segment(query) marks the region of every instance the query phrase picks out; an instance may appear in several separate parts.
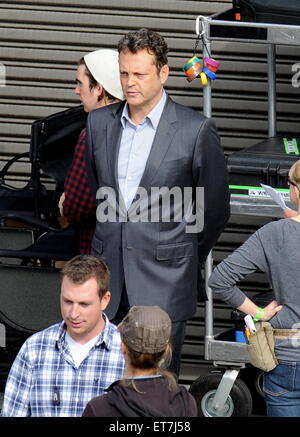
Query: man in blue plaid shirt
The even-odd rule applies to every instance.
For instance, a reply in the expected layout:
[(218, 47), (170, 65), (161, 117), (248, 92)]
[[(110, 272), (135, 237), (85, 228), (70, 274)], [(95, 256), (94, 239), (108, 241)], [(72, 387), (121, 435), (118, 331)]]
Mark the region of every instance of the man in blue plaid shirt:
[(105, 263), (101, 260), (89, 255), (79, 255), (68, 262), (62, 270), (61, 296), (60, 301), (63, 321), (33, 335), (24, 343), (13, 364), (6, 385), (2, 410), (2, 417), (34, 416), (38, 417), (61, 416), (69, 417), (80, 416), (89, 400), (104, 393), (105, 389), (112, 383), (122, 377), (124, 368), (120, 336), (116, 326), (111, 324), (103, 312), (110, 301), (109, 282), (109, 272)]

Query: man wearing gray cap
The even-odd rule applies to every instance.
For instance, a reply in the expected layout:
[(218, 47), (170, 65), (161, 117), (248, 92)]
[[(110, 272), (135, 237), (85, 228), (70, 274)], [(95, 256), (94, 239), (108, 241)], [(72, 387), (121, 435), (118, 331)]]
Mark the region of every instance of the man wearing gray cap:
[[(90, 254), (91, 250), (91, 241), (94, 236), (96, 216), (94, 199), (91, 192), (86, 171), (85, 154), (86, 129), (83, 129), (80, 135), (79, 140), (74, 152), (73, 162), (70, 170), (65, 182), (64, 192), (60, 199), (59, 206), (61, 215), (65, 217), (69, 223), (73, 223), (78, 230), (79, 240), (79, 252), (82, 254)], [(123, 98), (123, 92), (121, 87), (118, 60), (118, 52), (110, 49), (100, 49), (87, 54), (79, 61), (77, 70), (75, 94), (78, 95), (85, 111), (88, 112), (115, 103), (120, 102)]]
[(111, 385), (108, 389), (108, 393), (93, 399), (88, 403), (82, 416), (91, 417), (187, 417), (197, 416), (197, 409), (195, 400), (185, 388), (177, 384), (172, 374), (163, 369), (168, 365), (171, 354), (170, 338), (171, 332), (171, 320), (167, 313), (157, 306), (133, 306), (118, 327), (121, 335), (123, 353), (126, 366), (126, 378)]

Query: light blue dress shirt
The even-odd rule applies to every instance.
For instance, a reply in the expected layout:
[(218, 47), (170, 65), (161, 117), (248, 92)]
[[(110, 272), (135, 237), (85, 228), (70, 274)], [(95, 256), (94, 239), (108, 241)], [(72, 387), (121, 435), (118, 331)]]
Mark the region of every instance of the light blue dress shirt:
[(121, 120), (123, 131), (120, 145), (118, 161), (118, 177), (119, 187), (123, 197), (127, 210), (130, 206), (135, 196), (145, 169), (147, 160), (149, 156), (158, 125), (162, 114), (167, 97), (164, 90), (162, 97), (158, 104), (153, 109), (144, 119), (139, 125), (135, 125), (129, 117), (127, 102), (123, 109)]

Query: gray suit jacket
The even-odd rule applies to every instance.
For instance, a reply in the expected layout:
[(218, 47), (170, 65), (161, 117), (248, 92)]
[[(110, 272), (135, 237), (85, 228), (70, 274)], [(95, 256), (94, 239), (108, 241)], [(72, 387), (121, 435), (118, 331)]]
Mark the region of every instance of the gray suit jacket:
[[(134, 222), (128, 219), (130, 212), (137, 209), (138, 196), (133, 202), (127, 214), (117, 214), (117, 220), (112, 220), (102, 223), (97, 221), (96, 229), (92, 244), (92, 254), (103, 258), (107, 263), (111, 273), (111, 281), (110, 290), (113, 297), (105, 313), (112, 319), (118, 308), (124, 282), (125, 282), (130, 305), (158, 305), (167, 311), (173, 321), (183, 321), (193, 316), (196, 310), (197, 296), (200, 290), (200, 298), (204, 298), (201, 267), (212, 247), (223, 230), (229, 217), (229, 195), (226, 165), (218, 134), (214, 122), (191, 109), (175, 103), (168, 96), (140, 184), (146, 193), (150, 193), (151, 187), (178, 187), (183, 192), (185, 187), (192, 187), (194, 199), (196, 199), (196, 187), (204, 187), (204, 228), (200, 233), (187, 233), (185, 220), (168, 222), (163, 219), (153, 222), (138, 221)], [(113, 192), (118, 192), (118, 155), (122, 131), (120, 119), (124, 103), (120, 103), (93, 111), (89, 114), (87, 124), (87, 161), (89, 178), (94, 196), (100, 187), (109, 187)], [(105, 205), (105, 198), (97, 200), (98, 210)], [(122, 200), (117, 193), (117, 203), (122, 205)], [(203, 205), (198, 205), (198, 211)]]

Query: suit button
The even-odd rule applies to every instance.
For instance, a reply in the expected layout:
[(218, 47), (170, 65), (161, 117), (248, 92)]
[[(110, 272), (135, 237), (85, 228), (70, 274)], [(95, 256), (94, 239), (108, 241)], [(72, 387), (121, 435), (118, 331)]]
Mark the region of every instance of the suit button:
[(127, 245), (127, 249), (130, 250), (133, 248), (129, 246), (128, 247)]

